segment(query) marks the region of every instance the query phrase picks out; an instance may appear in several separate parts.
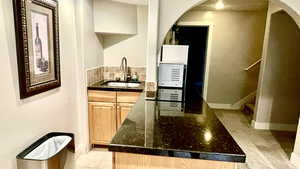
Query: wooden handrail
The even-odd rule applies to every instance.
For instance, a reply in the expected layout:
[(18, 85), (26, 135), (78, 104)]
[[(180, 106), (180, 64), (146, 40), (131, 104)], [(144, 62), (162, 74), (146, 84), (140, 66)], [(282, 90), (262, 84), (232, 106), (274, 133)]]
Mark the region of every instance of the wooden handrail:
[(248, 71), (262, 61), (262, 58), (258, 60), (257, 61), (246, 68), (243, 70)]

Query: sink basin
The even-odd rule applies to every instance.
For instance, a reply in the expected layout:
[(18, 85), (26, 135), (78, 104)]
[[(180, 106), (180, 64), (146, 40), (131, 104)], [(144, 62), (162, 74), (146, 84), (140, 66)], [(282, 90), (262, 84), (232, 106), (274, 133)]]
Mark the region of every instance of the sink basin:
[(107, 86), (116, 87), (139, 87), (140, 85), (140, 83), (125, 82), (109, 82), (108, 81)]

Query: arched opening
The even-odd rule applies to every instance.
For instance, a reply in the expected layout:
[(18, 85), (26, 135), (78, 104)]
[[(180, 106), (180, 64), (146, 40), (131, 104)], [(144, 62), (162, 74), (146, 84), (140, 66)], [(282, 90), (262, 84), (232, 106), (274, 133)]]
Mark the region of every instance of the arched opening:
[[(257, 87), (259, 70), (259, 66), (255, 65), (250, 71), (243, 70), (261, 58), (268, 5), (267, 1), (256, 0), (249, 3), (242, 3), (239, 1), (224, 0), (225, 5), (224, 9), (215, 9), (216, 0), (209, 0), (202, 4), (193, 8), (182, 15), (175, 23), (164, 38), (164, 44), (171, 44), (172, 35), (175, 31), (176, 44), (184, 45), (188, 44), (190, 48), (188, 59), (186, 86), (192, 92), (186, 91), (187, 95), (199, 94), (212, 108), (237, 109), (242, 108), (243, 104), (250, 100), (252, 101), (255, 96), (255, 92)], [(201, 29), (205, 32), (207, 33), (201, 35)], [(194, 96), (187, 100), (195, 100)]]
[[(185, 13), (195, 7), (204, 3), (208, 1), (209, 0), (193, 0), (189, 1), (175, 0), (171, 1), (173, 2), (171, 9), (168, 0), (162, 0), (160, 3), (160, 12), (159, 25), (158, 42), (158, 46), (161, 46), (168, 31), (177, 20)], [(286, 11), (289, 15), (293, 17), (293, 18), (299, 26), (300, 24), (300, 16), (297, 11), (297, 7), (287, 2), (283, 2), (279, 0), (269, 0), (270, 3), (274, 3), (275, 4), (282, 9)]]
[[(212, 37), (215, 38), (216, 34), (220, 33), (222, 38), (214, 41), (219, 43), (219, 47), (215, 48), (211, 47), (212, 53), (219, 51), (222, 55), (219, 55), (218, 59), (210, 60), (210, 64), (216, 67), (209, 69), (211, 73), (208, 79), (214, 80), (223, 78), (221, 82), (208, 83), (208, 87), (211, 84), (215, 84), (216, 87), (207, 90), (208, 95), (211, 95), (208, 93), (216, 94), (216, 97), (208, 96), (206, 99), (215, 103), (225, 103), (221, 105), (215, 104), (216, 108), (234, 109), (236, 105), (234, 99), (238, 103), (246, 104), (232, 97), (227, 97), (227, 99), (221, 100), (219, 96), (232, 96), (232, 93), (238, 91), (237, 93), (245, 96), (245, 93), (251, 94), (251, 91), (257, 90), (258, 80), (258, 75), (260, 71), (258, 64), (248, 73), (244, 72), (242, 78), (234, 74), (228, 72), (230, 69), (238, 67), (240, 69), (233, 72), (243, 72), (243, 69), (255, 62), (260, 57), (263, 55), (263, 46), (267, 46), (265, 41), (269, 38), (264, 35), (269, 33), (269, 32), (265, 32), (265, 24), (270, 22), (267, 19), (270, 19), (271, 27), (274, 26), (274, 14), (271, 18), (266, 13), (255, 19), (256, 29), (248, 25), (250, 33), (242, 26), (243, 21), (250, 23), (251, 21), (250, 17), (245, 17), (238, 22), (239, 28), (234, 29), (221, 29), (217, 30), (217, 26), (211, 23), (209, 19), (220, 19), (226, 24), (232, 27), (234, 24), (234, 17), (230, 17), (229, 21), (220, 18), (224, 16), (215, 14), (216, 13), (223, 13), (219, 11), (214, 12), (208, 11), (202, 12), (203, 16), (199, 15), (200, 12), (194, 9), (188, 11), (179, 18), (172, 27), (180, 28), (182, 25), (200, 27), (202, 23), (209, 25), (213, 25), (213, 32)], [(245, 118), (237, 117), (236, 114), (231, 114), (229, 118), (225, 117), (221, 117), (221, 120), (229, 130), (234, 131), (233, 134), (239, 143), (244, 144), (246, 153), (251, 161), (254, 162), (252, 167), (256, 168), (275, 167), (279, 165), (284, 168), (290, 168), (289, 158), (294, 147), (293, 143), (295, 138), (295, 133), (276, 132), (268, 131), (260, 131), (252, 129), (249, 125), (248, 119), (246, 119), (246, 127), (239, 124), (245, 122)], [(238, 62), (246, 61), (242, 65), (236, 65), (237, 60), (231, 58), (231, 54), (236, 52), (241, 49), (244, 56), (247, 50), (253, 52), (250, 57), (243, 57)], [(274, 36), (275, 40), (271, 38), (273, 30), (270, 30), (270, 39), (274, 43), (270, 43), (268, 47), (270, 49), (276, 47), (278, 44), (276, 36), (280, 36), (287, 44), (287, 39), (283, 36), (278, 35)], [(235, 48), (231, 48), (231, 53), (223, 49), (229, 49), (228, 45), (232, 42), (230, 38), (235, 36), (239, 34), (242, 38), (236, 40)], [(297, 24), (291, 16), (291, 11), (289, 8), (289, 12), (283, 12), (286, 18), (287, 15), (293, 25), (293, 26), (297, 28)], [(279, 26), (276, 31), (284, 30), (290, 32), (297, 33), (287, 28), (277, 20)], [(233, 82), (236, 79), (240, 80), (240, 86), (232, 85), (227, 85), (233, 88), (232, 89), (226, 88), (226, 84)], [(280, 51), (274, 50), (274, 54), (284, 53), (285, 50), (290, 51), (291, 46)], [(221, 66), (227, 65), (226, 69), (222, 69), (216, 76), (212, 76)], [(170, 30), (164, 40), (164, 44), (171, 35), (172, 30)], [(292, 118), (297, 123), (299, 116), (297, 115)], [(276, 8), (281, 8), (285, 7), (276, 4)], [(282, 102), (278, 102), (278, 107), (282, 106)], [(219, 90), (227, 93), (220, 94)], [(264, 26), (259, 26), (260, 21)], [(229, 38), (223, 38), (227, 34)], [(249, 45), (252, 41), (255, 45)], [(284, 73), (278, 79), (284, 77)], [(294, 87), (294, 94), (297, 90)], [(293, 42), (298, 42), (295, 38)], [(232, 79), (228, 78), (232, 74)], [(281, 88), (278, 84), (276, 88)], [(253, 133), (249, 137), (249, 132)], [(271, 150), (276, 148), (276, 152)], [(275, 157), (272, 161), (271, 156)], [(198, 12), (198, 15), (192, 14)], [(300, 43), (294, 43), (293, 46)], [(257, 30), (256, 34), (252, 34)], [(295, 102), (299, 102), (296, 98)], [(264, 151), (265, 147), (268, 151)], [(274, 115), (275, 120), (277, 115)], [(255, 150), (255, 153), (250, 152)], [(205, 4), (210, 2), (208, 0)], [(237, 118), (230, 118), (234, 116)], [(263, 15), (265, 17), (261, 19)], [(221, 116), (225, 114), (224, 112)], [(287, 118), (291, 117), (283, 117)]]
[(270, 27), (268, 37), (268, 44), (266, 47), (266, 55), (264, 59), (263, 68), (264, 69), (261, 74), (260, 91), (257, 103), (257, 111), (255, 117), (254, 127), (272, 130), (276, 130), (291, 131), (289, 132), (273, 132), (273, 136), (277, 138), (281, 135), (285, 135), (285, 138), (281, 137), (279, 142), (284, 149), (288, 157), (290, 157), (293, 150), (300, 110), (299, 105), (300, 99), (298, 94), (300, 83), (300, 72), (298, 68), (300, 63), (300, 50), (299, 46), (300, 42), (300, 29), (291, 16), (281, 9), (280, 11), (273, 13), (270, 18)]

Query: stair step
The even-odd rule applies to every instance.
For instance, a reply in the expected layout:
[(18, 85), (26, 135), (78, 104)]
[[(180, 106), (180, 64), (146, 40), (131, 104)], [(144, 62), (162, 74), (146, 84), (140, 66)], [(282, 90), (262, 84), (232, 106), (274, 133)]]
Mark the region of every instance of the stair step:
[(255, 104), (256, 100), (256, 95), (250, 103), (251, 104)]
[(253, 113), (254, 111), (255, 105), (251, 103), (249, 103), (245, 105), (247, 107), (245, 108), (249, 108)]

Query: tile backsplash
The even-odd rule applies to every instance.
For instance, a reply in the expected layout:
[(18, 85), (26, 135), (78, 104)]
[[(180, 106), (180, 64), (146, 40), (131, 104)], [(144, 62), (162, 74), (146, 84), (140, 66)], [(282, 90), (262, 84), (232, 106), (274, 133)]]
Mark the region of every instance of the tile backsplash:
[(102, 80), (103, 80), (104, 76), (103, 78), (103, 67), (98, 67), (96, 68), (95, 68), (87, 70), (87, 79), (88, 85), (90, 85)]
[[(104, 80), (114, 80), (117, 78), (115, 77), (120, 77), (121, 73), (120, 71), (120, 67), (112, 66), (102, 66), (96, 68), (87, 70), (87, 79), (88, 85), (90, 85), (99, 81)], [(131, 75), (132, 75), (136, 72), (138, 76), (139, 81), (145, 81), (146, 79), (146, 71), (145, 67), (128, 67), (129, 70), (128, 70)]]
[(154, 98), (156, 97), (157, 87), (157, 83), (155, 82), (146, 82), (146, 97), (149, 98)]

